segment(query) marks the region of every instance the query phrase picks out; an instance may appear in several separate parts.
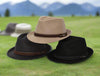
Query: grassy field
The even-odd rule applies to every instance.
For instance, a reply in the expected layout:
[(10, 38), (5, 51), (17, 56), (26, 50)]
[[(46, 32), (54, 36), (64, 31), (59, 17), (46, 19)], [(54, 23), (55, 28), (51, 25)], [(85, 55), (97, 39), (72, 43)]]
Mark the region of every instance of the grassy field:
[[(13, 38), (9, 36), (0, 36), (0, 76), (100, 76), (100, 17), (61, 17), (64, 18), (66, 24), (66, 28), (71, 29), (72, 31), (72, 35), (77, 36), (85, 37), (87, 44), (89, 47), (93, 48), (94, 52), (93, 56), (87, 60), (83, 62), (75, 64), (61, 64), (52, 62), (47, 59), (47, 57), (44, 57), (39, 59), (23, 61), (19, 60), (15, 60), (8, 57), (7, 56), (7, 51), (15, 45), (17, 38)], [(0, 29), (3, 30), (4, 30), (7, 24), (11, 22), (21, 23), (26, 22), (24, 23), (28, 23), (32, 25), (32, 30), (34, 30), (37, 24), (39, 17), (13, 17), (9, 18), (0, 18)], [(54, 42), (56, 43), (50, 43), (51, 47), (52, 46), (54, 50), (58, 42)]]

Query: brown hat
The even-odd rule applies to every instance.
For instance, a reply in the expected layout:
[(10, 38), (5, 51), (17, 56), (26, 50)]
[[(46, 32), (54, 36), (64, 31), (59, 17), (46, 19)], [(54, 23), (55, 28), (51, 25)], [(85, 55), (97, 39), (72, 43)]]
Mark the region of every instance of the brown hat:
[(60, 18), (50, 17), (46, 16), (42, 16), (44, 17), (40, 17), (38, 24), (34, 32), (30, 32), (27, 36), (28, 39), (33, 42), (45, 44), (43, 43), (49, 43), (58, 41), (66, 38), (70, 36), (71, 32), (71, 30), (66, 29), (65, 26), (64, 20)]

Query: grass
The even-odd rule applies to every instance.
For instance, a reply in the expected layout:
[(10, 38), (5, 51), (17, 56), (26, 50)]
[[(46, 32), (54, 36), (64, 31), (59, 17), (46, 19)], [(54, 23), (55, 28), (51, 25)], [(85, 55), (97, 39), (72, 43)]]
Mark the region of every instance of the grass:
[[(77, 36), (85, 37), (87, 44), (89, 47), (93, 48), (94, 52), (93, 56), (87, 60), (83, 62), (75, 64), (61, 64), (52, 62), (47, 59), (47, 57), (44, 57), (39, 59), (23, 61), (24, 60), (15, 60), (10, 58), (6, 56), (7, 51), (15, 45), (17, 38), (15, 38), (8, 36), (0, 36), (0, 76), (100, 76), (100, 17), (60, 17), (65, 19), (66, 28), (71, 29), (72, 31), (72, 35)], [(24, 23), (28, 23), (32, 25), (32, 30), (35, 30), (35, 28), (37, 24), (39, 17), (11, 17), (9, 18), (0, 18), (0, 29), (3, 30), (4, 30), (7, 24), (11, 22), (21, 23), (26, 22)], [(58, 42), (54, 42), (56, 43), (50, 43), (51, 47), (52, 46), (54, 50), (55, 49)]]

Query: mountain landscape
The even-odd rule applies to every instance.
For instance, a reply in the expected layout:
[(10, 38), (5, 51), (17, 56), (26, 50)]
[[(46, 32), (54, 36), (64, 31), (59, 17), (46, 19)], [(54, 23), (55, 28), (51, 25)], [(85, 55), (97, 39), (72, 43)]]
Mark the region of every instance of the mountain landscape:
[(71, 4), (69, 4), (64, 6), (57, 10), (53, 11), (53, 14), (59, 16), (63, 14), (63, 16), (69, 15), (68, 16), (72, 15), (83, 16), (91, 15), (95, 15), (98, 10), (99, 12), (99, 8), (87, 3), (81, 5), (73, 3)]
[(44, 3), (39, 6), (33, 3), (28, 0), (26, 1), (12, 5), (10, 2), (5, 3), (0, 5), (0, 13), (3, 17), (6, 10), (7, 9), (9, 9), (10, 13), (10, 16), (31, 16), (33, 14), (39, 16), (45, 16), (43, 15), (47, 16), (50, 11), (51, 13), (52, 11), (53, 15), (58, 16), (68, 16), (72, 15), (83, 16), (91, 15), (95, 15), (98, 10), (100, 13), (100, 7), (97, 7), (89, 3), (85, 3), (80, 5), (80, 4), (73, 3), (69, 4), (66, 5), (59, 2), (51, 3), (53, 4), (45, 3)]
[(54, 15), (56, 14), (57, 15), (62, 15), (63, 13), (64, 16), (68, 15), (68, 16), (73, 14), (74, 15), (87, 15), (88, 13), (88, 11), (84, 11), (86, 10), (82, 9), (82, 7), (80, 7), (80, 5), (73, 3), (72, 4), (66, 5), (57, 10), (53, 11)]
[(10, 8), (11, 6), (10, 2), (6, 2), (8, 3), (5, 3), (1, 5), (0, 6), (0, 14), (3, 16), (7, 8)]
[[(41, 8), (38, 6), (34, 4), (29, 1), (26, 1), (15, 5), (12, 5), (14, 6), (10, 8), (11, 14), (11, 16), (31, 16), (32, 14), (41, 16), (42, 15), (47, 15), (47, 12), (46, 12)], [(15, 11), (16, 11), (16, 12), (15, 13)]]
[(48, 5), (45, 9), (45, 11), (50, 12), (52, 12), (59, 9), (65, 5), (59, 2), (55, 2), (55, 3)]
[(10, 4), (12, 3), (7, 3), (0, 5), (0, 10), (1, 12), (0, 13), (3, 17), (6, 10), (7, 9), (11, 10), (10, 11), (10, 16), (31, 16), (32, 14), (40, 16), (43, 15), (47, 15), (47, 12), (46, 11), (35, 4), (30, 2), (31, 1), (26, 1), (13, 5)]
[(44, 9), (48, 7), (49, 5), (49, 3), (44, 3), (39, 6)]
[(95, 11), (96, 7), (91, 4), (87, 3), (85, 3), (81, 5), (84, 10), (89, 11)]

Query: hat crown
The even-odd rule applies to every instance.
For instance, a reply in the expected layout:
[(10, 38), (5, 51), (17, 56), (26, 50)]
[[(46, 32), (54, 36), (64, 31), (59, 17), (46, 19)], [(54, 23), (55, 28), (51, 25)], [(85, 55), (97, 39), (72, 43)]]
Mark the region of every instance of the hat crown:
[(44, 17), (40, 17), (38, 24), (35, 31), (36, 33), (45, 34), (61, 34), (66, 32), (65, 24), (63, 19), (59, 18), (52, 17), (42, 16)]
[(55, 52), (57, 52), (56, 55), (61, 56), (81, 56), (85, 54), (86, 52), (86, 46), (85, 39), (83, 38), (71, 36), (65, 39), (60, 41), (56, 49), (59, 49)]
[(18, 39), (16, 43), (15, 50), (21, 52), (39, 52), (44, 51), (48, 49), (51, 49), (47, 47), (49, 45), (45, 44), (40, 44), (34, 43), (28, 40), (26, 35), (28, 35), (26, 33), (21, 35), (18, 37)]
[(7, 26), (5, 31), (8, 33), (13, 33), (15, 30), (15, 26), (16, 28), (17, 23), (9, 23)]
[(30, 24), (22, 23), (21, 24), (17, 24), (15, 29), (15, 33), (26, 33), (31, 31), (31, 25)]

